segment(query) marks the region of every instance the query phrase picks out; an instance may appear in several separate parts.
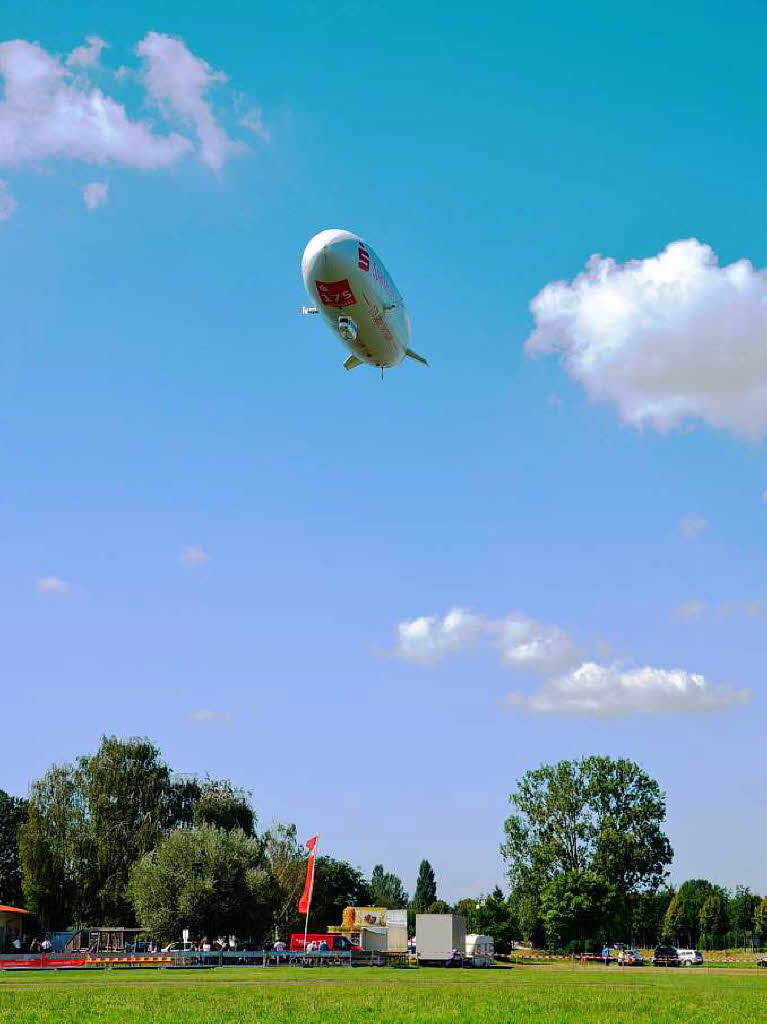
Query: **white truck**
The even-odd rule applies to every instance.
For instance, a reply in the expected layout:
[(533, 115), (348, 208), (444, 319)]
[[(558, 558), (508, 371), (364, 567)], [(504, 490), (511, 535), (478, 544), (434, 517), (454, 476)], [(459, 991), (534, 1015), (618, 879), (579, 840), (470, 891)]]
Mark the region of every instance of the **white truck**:
[(448, 914), (418, 914), (416, 918), (416, 954), (419, 965), (455, 967), (486, 967), (492, 964), (494, 956), (494, 943), (492, 937), (474, 933), (466, 935), (466, 920), (464, 916)]

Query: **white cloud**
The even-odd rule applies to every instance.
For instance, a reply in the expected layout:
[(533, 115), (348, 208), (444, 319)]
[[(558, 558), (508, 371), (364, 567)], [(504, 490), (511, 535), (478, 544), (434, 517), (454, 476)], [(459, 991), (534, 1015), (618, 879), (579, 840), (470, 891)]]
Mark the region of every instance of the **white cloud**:
[(105, 205), (108, 199), (108, 185), (103, 182), (94, 181), (85, 185), (82, 190), (83, 200), (88, 210), (92, 211), (103, 205)]
[(444, 617), (432, 616), (423, 616), (416, 619), (399, 623), (396, 629), (396, 653), (402, 658), (424, 665), (432, 665), (444, 659), (447, 655), (471, 648), (481, 640), (486, 631), (485, 619), (459, 608), (453, 608)]
[(36, 589), (38, 593), (50, 596), (64, 596), (69, 595), (72, 591), (72, 584), (54, 575), (50, 575), (37, 578), (36, 583)]
[(685, 623), (698, 620), (706, 613), (706, 606), (704, 602), (696, 599), (692, 599), (681, 604), (674, 609), (672, 613), (673, 617), (679, 621)]
[(397, 624), (395, 652), (400, 658), (424, 665), (433, 665), (451, 654), (468, 650), (481, 644), (493, 646), (500, 651), (502, 660), (508, 667), (535, 672), (554, 672), (577, 663), (581, 657), (581, 653), (567, 633), (557, 627), (541, 623), (518, 611), (496, 619), (472, 613), (457, 607), (442, 616), (425, 616)]
[(708, 529), (708, 521), (703, 517), (695, 515), (691, 515), (682, 518), (679, 523), (679, 530), (683, 537), (690, 539), (700, 536)]
[(50, 55), (38, 45), (21, 40), (0, 43), (0, 74), (4, 81), (4, 97), (0, 105), (0, 166), (14, 166), (55, 157), (99, 164), (114, 163), (140, 168), (166, 167), (176, 162), (194, 147), (192, 142), (178, 134), (158, 135), (146, 124), (130, 120), (123, 106), (97, 88), (90, 87), (86, 80), (73, 76), (56, 57)]
[(531, 695), (512, 693), (506, 697), (505, 704), (539, 714), (559, 713), (603, 717), (616, 717), (639, 713), (715, 711), (747, 702), (749, 698), (746, 690), (712, 685), (701, 675), (680, 670), (667, 670), (648, 667), (625, 669), (618, 666), (604, 666), (589, 661), (570, 672), (546, 681)]
[(674, 609), (672, 614), (678, 621), (687, 622), (696, 621), (703, 617), (707, 610), (704, 602), (697, 599), (692, 599), (681, 604)]
[[(615, 663), (606, 665), (585, 659), (583, 651), (565, 631), (556, 626), (542, 623), (518, 611), (496, 619), (454, 608), (442, 617), (432, 615), (402, 622), (397, 626), (395, 652), (398, 656), (425, 666), (435, 665), (450, 655), (484, 645), (500, 649), (503, 666), (536, 675), (542, 680), (538, 689), (531, 694), (511, 693), (503, 700), (506, 704), (535, 713), (553, 712), (603, 716), (627, 715), (643, 712), (677, 712), (718, 710), (748, 700), (747, 690), (709, 684), (703, 676), (678, 669), (671, 670), (649, 667), (632, 668)], [(702, 614), (705, 607), (701, 602), (689, 602), (681, 608), (685, 620)]]
[(221, 711), (203, 708), (189, 712), (189, 718), (195, 721), (201, 722), (222, 721), (231, 721), (234, 717), (233, 713), (229, 711)]
[(620, 264), (613, 259), (592, 256), (583, 272), (572, 280), (549, 283), (529, 305), (537, 325), (525, 343), (529, 353), (559, 353), (567, 372), (582, 384), (592, 399), (614, 403), (625, 423), (664, 431), (699, 419), (754, 442), (767, 437), (767, 270), (757, 270), (745, 259), (722, 267), (710, 247), (693, 238), (674, 242), (656, 256)]
[(266, 141), (270, 140), (270, 134), (263, 121), (262, 110), (259, 108), (250, 108), (240, 119), (238, 123)]
[(92, 35), (86, 38), (86, 44), (76, 47), (69, 55), (66, 62), (68, 66), (75, 67), (93, 67), (97, 65), (102, 51), (108, 46), (107, 42), (98, 36)]
[(231, 139), (215, 119), (209, 102), (205, 97), (211, 86), (228, 81), (223, 72), (213, 70), (208, 63), (192, 54), (181, 40), (156, 32), (149, 32), (137, 46), (137, 53), (145, 60), (144, 82), (147, 92), (167, 117), (175, 115), (185, 124), (193, 127), (201, 143), (201, 160), (218, 173), (228, 155), (242, 147)]
[(6, 221), (12, 217), (18, 206), (18, 202), (9, 191), (6, 181), (0, 180), (0, 222)]
[(210, 561), (210, 555), (201, 547), (197, 545), (188, 545), (183, 547), (179, 553), (179, 559), (182, 564), (192, 566), (203, 564)]

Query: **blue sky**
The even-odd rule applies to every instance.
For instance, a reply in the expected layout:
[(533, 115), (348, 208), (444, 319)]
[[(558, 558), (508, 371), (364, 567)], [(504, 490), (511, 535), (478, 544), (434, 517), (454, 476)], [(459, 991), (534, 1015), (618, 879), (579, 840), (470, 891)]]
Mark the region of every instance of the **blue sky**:
[[(671, 301), (624, 263), (660, 255), (673, 240), (697, 238), (726, 266), (742, 258), (765, 267), (763, 6), (751, 3), (652, 5), (628, 13), (612, 5), (488, 5), (475, 11), (439, 4), (281, 5), (52, 5), (31, 1), (4, 15), (3, 38), (39, 44), (85, 96), (98, 87), (163, 142), (175, 131), (189, 152), (160, 166), (136, 166), (145, 141), (112, 151), (42, 137), (34, 154), (0, 136), (3, 277), (0, 358), (1, 659), (7, 729), (2, 787), (19, 794), (49, 765), (95, 748), (102, 732), (149, 735), (178, 770), (226, 776), (251, 790), (262, 821), (287, 819), (366, 871), (381, 860), (413, 888), (420, 857), (431, 859), (445, 898), (486, 890), (504, 876), (498, 850), (509, 791), (528, 767), (597, 751), (636, 758), (667, 789), (675, 880), (697, 875), (765, 890), (762, 756), (767, 642), (767, 459), (758, 397), (767, 386), (759, 274), (733, 285), (694, 248), (696, 297)], [(301, 318), (300, 255), (309, 236), (331, 226), (363, 235), (381, 254), (409, 305), (415, 346), (433, 365), (343, 373), (343, 350), (318, 320)], [(497, 639), (513, 620), (536, 639), (562, 635), (600, 672), (614, 715), (585, 713), (573, 676), (580, 662), (532, 672)], [(542, 323), (528, 307), (549, 282), (574, 280), (593, 253), (617, 260), (622, 342), (593, 326), (615, 296), (596, 278), (568, 286), (557, 301), (552, 354), (525, 352), (525, 342)], [(169, 34), (227, 79), (194, 94), (189, 109), (142, 75), (151, 65), (149, 33)], [(431, 652), (403, 652), (396, 627), (423, 620)], [(666, 676), (626, 677), (644, 668), (683, 671), (686, 691), (669, 711)], [(667, 424), (673, 387), (696, 378), (690, 414)], [(96, 64), (62, 63), (90, 35), (109, 42)], [(443, 616), (454, 607), (476, 616), (446, 647)], [(575, 705), (543, 710), (535, 694), (561, 699), (563, 679), (576, 686)], [(702, 676), (715, 711), (686, 698), (692, 673)], [(88, 210), (81, 190), (94, 181), (107, 186), (106, 202)]]

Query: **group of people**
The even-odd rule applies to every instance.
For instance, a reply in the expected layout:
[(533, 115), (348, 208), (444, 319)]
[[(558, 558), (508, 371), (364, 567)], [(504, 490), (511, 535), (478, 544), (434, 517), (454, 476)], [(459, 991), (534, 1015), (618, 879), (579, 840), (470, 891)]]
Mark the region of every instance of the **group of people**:
[(8, 935), (6, 942), (7, 947), (6, 952), (17, 953), (45, 953), (51, 951), (53, 947), (51, 941), (47, 935), (41, 939), (34, 937), (30, 940), (19, 933), (15, 932)]
[(202, 938), (198, 945), (198, 950), (204, 952), (220, 951), (224, 952), (237, 950), (237, 942), (234, 936), (227, 937), (221, 936), (216, 940), (210, 941), (207, 936)]

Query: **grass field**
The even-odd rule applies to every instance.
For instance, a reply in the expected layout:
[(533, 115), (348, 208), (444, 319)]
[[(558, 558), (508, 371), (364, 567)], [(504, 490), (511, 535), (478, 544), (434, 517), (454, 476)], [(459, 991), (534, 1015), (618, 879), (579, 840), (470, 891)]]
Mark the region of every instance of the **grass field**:
[(633, 972), (591, 967), (530, 967), (483, 971), (348, 969), (228, 969), (209, 971), (118, 971), (63, 974), (0, 974), (0, 1021), (16, 1024), (120, 1024), (131, 1021), (143, 1024), (220, 1024), (232, 1022), (346, 1024), (361, 1022), (424, 1024), (518, 1024), (714, 1024), (748, 1024), (767, 1021), (767, 974), (640, 969)]

